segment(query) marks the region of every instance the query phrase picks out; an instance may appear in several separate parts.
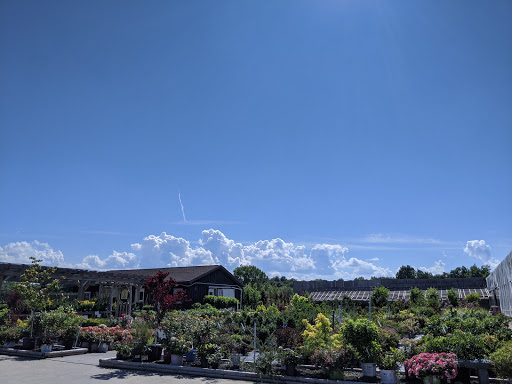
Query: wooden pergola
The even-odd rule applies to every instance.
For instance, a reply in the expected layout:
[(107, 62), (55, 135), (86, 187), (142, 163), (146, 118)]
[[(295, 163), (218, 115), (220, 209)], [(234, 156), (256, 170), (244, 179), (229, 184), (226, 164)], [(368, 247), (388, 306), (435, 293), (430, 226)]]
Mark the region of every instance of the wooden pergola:
[[(108, 312), (113, 313), (114, 296), (117, 294), (115, 313), (116, 316), (125, 313), (131, 314), (132, 302), (139, 302), (141, 289), (146, 284), (146, 278), (135, 270), (131, 273), (126, 273), (119, 274), (114, 271), (94, 271), (82, 269), (65, 268), (57, 267), (56, 271), (50, 275), (52, 278), (61, 280), (66, 285), (74, 285), (78, 286), (78, 300), (84, 300), (84, 292), (91, 286), (99, 286), (99, 298), (107, 292), (109, 295), (109, 307)], [(18, 281), (23, 272), (31, 265), (6, 263), (0, 263), (0, 292), (5, 281)], [(132, 293), (135, 288), (135, 301)], [(127, 295), (126, 299), (121, 296)], [(41, 266), (44, 269), (49, 267)]]

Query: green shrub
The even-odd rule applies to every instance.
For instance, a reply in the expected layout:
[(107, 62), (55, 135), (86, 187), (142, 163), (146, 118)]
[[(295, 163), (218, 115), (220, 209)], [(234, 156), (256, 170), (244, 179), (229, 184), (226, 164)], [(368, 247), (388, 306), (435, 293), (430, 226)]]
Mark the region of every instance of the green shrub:
[(424, 306), (425, 304), (425, 297), (423, 291), (422, 292), (419, 288), (413, 287), (415, 288), (410, 289), (410, 296), (409, 300), (412, 305), (419, 306)]
[(438, 310), (440, 309), (441, 301), (441, 299), (437, 289), (432, 287), (428, 289), (426, 293), (426, 297), (427, 305), (431, 308), (437, 311)]
[(379, 343), (379, 334), (377, 326), (372, 322), (367, 319), (359, 319), (355, 320), (350, 319), (345, 322), (342, 327), (341, 332), (343, 339), (355, 352), (357, 357), (363, 362), (369, 362), (378, 363), (381, 355), (382, 349)]
[(481, 296), (477, 293), (471, 293), (465, 297), (465, 300), (469, 303), (473, 303), (480, 304)]
[(502, 378), (512, 378), (512, 340), (503, 344), (500, 348), (490, 355), (490, 359), (493, 366), (496, 371), (497, 375)]
[(110, 321), (109, 319), (103, 318), (89, 318), (83, 320), (82, 327), (85, 327), (98, 326), (102, 324), (106, 325), (108, 326)]
[(383, 287), (375, 287), (373, 291), (371, 296), (372, 304), (376, 307), (387, 307), (388, 303), (389, 295), (389, 291), (387, 288)]
[(458, 330), (445, 336), (435, 337), (432, 335), (426, 335), (421, 341), (425, 348), (426, 352), (433, 353), (450, 352), (456, 354), (459, 359), (468, 360), (481, 360), (487, 358), (490, 352), (492, 352), (496, 345), (497, 339), (490, 336), (475, 335)]
[(216, 308), (220, 309), (227, 308), (237, 308), (239, 303), (239, 302), (236, 298), (232, 297), (226, 297), (210, 295), (204, 296), (203, 300), (205, 304), (209, 304)]
[(458, 294), (453, 287), (447, 292), (447, 296), (448, 300), (453, 307), (457, 307), (459, 304), (459, 298)]

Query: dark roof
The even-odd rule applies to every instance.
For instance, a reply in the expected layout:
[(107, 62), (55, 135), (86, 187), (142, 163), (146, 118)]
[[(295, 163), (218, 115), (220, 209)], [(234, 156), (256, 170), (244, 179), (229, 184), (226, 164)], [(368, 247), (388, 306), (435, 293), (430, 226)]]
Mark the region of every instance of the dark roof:
[(198, 280), (204, 276), (218, 269), (221, 269), (231, 276), (235, 282), (241, 286), (243, 285), (240, 281), (221, 265), (206, 265), (202, 266), (176, 267), (143, 269), (121, 270), (111, 270), (107, 272), (123, 275), (125, 274), (134, 275), (138, 275), (147, 278), (155, 274), (159, 271), (166, 273), (168, 272), (170, 277), (172, 277), (177, 283), (184, 284), (190, 284)]

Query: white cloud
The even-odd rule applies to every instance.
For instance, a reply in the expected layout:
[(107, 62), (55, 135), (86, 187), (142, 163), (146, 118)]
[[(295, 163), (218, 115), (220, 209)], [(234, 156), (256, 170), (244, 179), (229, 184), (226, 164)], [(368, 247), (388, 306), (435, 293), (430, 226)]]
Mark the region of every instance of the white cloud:
[(397, 235), (383, 234), (380, 233), (376, 234), (371, 234), (362, 239), (363, 242), (372, 243), (408, 243), (431, 244), (440, 244), (441, 241), (431, 238), (417, 237), (401, 235)]
[(371, 263), (354, 258), (347, 261), (344, 256), (349, 249), (341, 245), (331, 244), (317, 244), (307, 248), (303, 245), (296, 245), (278, 238), (270, 240), (261, 240), (244, 245), (228, 238), (219, 230), (210, 229), (202, 231), (197, 247), (192, 246), (188, 240), (163, 233), (157, 236), (151, 235), (143, 239), (142, 243), (132, 244), (132, 250), (140, 254), (141, 266), (153, 267), (164, 266), (182, 266), (212, 264), (221, 264), (231, 270), (241, 265), (253, 265), (261, 269), (271, 276), (278, 275), (285, 275), (289, 277), (306, 278), (310, 276), (327, 278), (343, 277), (347, 279), (362, 276), (386, 276), (393, 275), (389, 269), (378, 267)]
[(381, 261), (381, 259), (377, 257), (373, 257), (375, 258), (371, 258), (367, 260), (370, 261), (374, 262)]
[(483, 240), (470, 240), (472, 241), (467, 241), (466, 246), (464, 252), (470, 256), (480, 261), (484, 264), (488, 264), (493, 268), (499, 264), (499, 261), (493, 258), (491, 254), (491, 247)]
[[(253, 243), (243, 244), (230, 239), (219, 230), (209, 229), (202, 232), (197, 244), (193, 246), (189, 240), (162, 232), (158, 235), (149, 235), (139, 243), (131, 244), (131, 252), (120, 252), (116, 251), (104, 258), (94, 254), (84, 257), (76, 267), (95, 270), (149, 268), (220, 264), (231, 270), (241, 265), (253, 265), (261, 269), (271, 276), (285, 276), (300, 279), (320, 278), (333, 279), (341, 277), (349, 279), (361, 276), (392, 276), (390, 269), (378, 267), (370, 262), (378, 259), (366, 261), (355, 258), (346, 259), (347, 247), (339, 244), (321, 244), (305, 245), (291, 243), (279, 238), (268, 240), (260, 240)], [(63, 252), (53, 250), (48, 244), (35, 241), (31, 243), (24, 242), (7, 244), (4, 248), (0, 248), (0, 262), (28, 263), (30, 255), (42, 259), (44, 264), (51, 265), (72, 266), (64, 262)]]
[(141, 267), (159, 267), (168, 265), (172, 267), (179, 266), (188, 266), (195, 265), (216, 264), (211, 252), (201, 247), (191, 248), (190, 242), (182, 238), (174, 237), (163, 232), (159, 236), (151, 235), (144, 238), (142, 244), (137, 243), (132, 245), (132, 250), (137, 251), (141, 253)]
[(78, 264), (77, 267), (82, 268), (96, 270), (124, 269), (131, 269), (138, 268), (139, 264), (137, 256), (133, 253), (122, 252), (122, 253), (114, 251), (113, 250), (113, 254), (109, 256), (105, 259), (101, 260), (99, 256), (95, 255), (90, 255), (84, 258), (81, 264)]
[(348, 260), (343, 260), (335, 266), (339, 276), (345, 279), (352, 279), (356, 277), (362, 276), (366, 278), (373, 276), (385, 276), (389, 277), (393, 275), (392, 271), (388, 268), (379, 267), (371, 263), (355, 258), (351, 258)]
[(0, 261), (10, 263), (31, 263), (30, 257), (35, 257), (38, 259), (42, 260), (41, 264), (55, 266), (64, 266), (64, 256), (60, 250), (55, 251), (46, 243), (41, 243), (36, 240), (30, 243), (25, 241), (21, 242), (10, 243), (3, 247), (0, 247)]
[(445, 263), (441, 260), (439, 260), (435, 262), (433, 266), (428, 268), (426, 267), (421, 267), (417, 268), (425, 272), (429, 272), (433, 274), (434, 275), (441, 274), (445, 272)]

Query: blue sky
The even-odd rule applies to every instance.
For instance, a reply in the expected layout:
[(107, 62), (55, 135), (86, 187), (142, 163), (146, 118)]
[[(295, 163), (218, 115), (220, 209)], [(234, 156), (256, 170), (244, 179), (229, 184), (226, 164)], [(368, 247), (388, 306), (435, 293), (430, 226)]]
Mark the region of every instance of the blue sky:
[(405, 263), (439, 273), (463, 265), (497, 263), (512, 250), (512, 170), (512, 3), (505, 1), (234, 1), (3, 1), (0, 7), (0, 261), (22, 262), (35, 254), (49, 264), (74, 265), (96, 269), (220, 263), (231, 269), (241, 264), (254, 264), (270, 274), (326, 279), (393, 274)]

